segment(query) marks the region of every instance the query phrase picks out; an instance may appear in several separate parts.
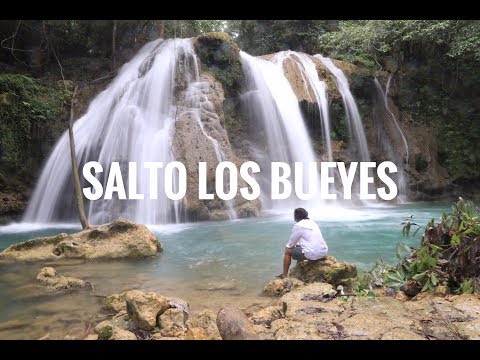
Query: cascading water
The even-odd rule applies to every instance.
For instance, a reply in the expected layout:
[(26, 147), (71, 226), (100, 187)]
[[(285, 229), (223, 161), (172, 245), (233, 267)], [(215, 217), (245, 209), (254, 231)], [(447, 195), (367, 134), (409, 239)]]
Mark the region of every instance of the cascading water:
[[(143, 167), (144, 162), (169, 162), (175, 160), (171, 148), (172, 133), (177, 111), (175, 103), (175, 89), (178, 73), (184, 74), (193, 100), (199, 76), (196, 56), (194, 52), (191, 39), (157, 40), (146, 44), (131, 61), (124, 65), (111, 85), (94, 99), (90, 105), (86, 114), (75, 122), (74, 128), (77, 156), (80, 168), (88, 161), (98, 161), (103, 167), (104, 172), (96, 175), (105, 188), (111, 162), (118, 161), (124, 175), (125, 188), (128, 189), (127, 170), (130, 162), (137, 162), (137, 192), (145, 195), (143, 200), (119, 200), (115, 193), (111, 200), (99, 200), (87, 202), (86, 207), (90, 223), (95, 224), (104, 223), (121, 216), (147, 224), (159, 224), (173, 222), (179, 222), (182, 218), (182, 205), (180, 201), (171, 201), (165, 196), (163, 169), (158, 170), (157, 199), (150, 199), (149, 170)], [(53, 150), (43, 170), (23, 220), (27, 222), (42, 222), (68, 221), (76, 219), (76, 210), (71, 172), (68, 135), (64, 133)], [(200, 107), (191, 102), (192, 111), (197, 111)], [(217, 145), (218, 157), (223, 157)]]
[[(146, 224), (159, 224), (182, 221), (186, 218), (184, 202), (168, 200), (165, 195), (163, 169), (158, 169), (157, 199), (150, 199), (150, 170), (141, 166), (147, 162), (169, 162), (174, 160), (172, 141), (177, 115), (187, 113), (194, 118), (203, 135), (211, 142), (218, 162), (228, 160), (217, 139), (209, 135), (202, 122), (204, 111), (209, 112), (209, 116), (215, 116), (212, 103), (205, 96), (206, 86), (211, 86), (208, 82), (200, 80), (198, 61), (190, 39), (157, 40), (145, 45), (131, 61), (124, 65), (112, 84), (92, 101), (87, 112), (74, 125), (77, 156), (81, 168), (87, 161), (98, 161), (103, 167), (103, 173), (95, 175), (105, 188), (112, 161), (119, 162), (123, 174), (127, 174), (131, 162), (136, 162), (137, 192), (145, 195), (141, 200), (121, 200), (115, 194), (111, 200), (86, 201), (88, 217), (92, 224), (104, 223), (121, 216)], [(319, 161), (314, 151), (296, 95), (284, 71), (285, 60), (292, 61), (299, 72), (308, 101), (317, 104), (319, 109), (324, 150), (324, 155), (328, 161), (333, 161), (327, 90), (325, 82), (320, 79), (313, 59), (305, 54), (289, 51), (284, 51), (274, 55), (269, 61), (240, 52), (245, 78), (246, 91), (242, 96), (242, 104), (254, 134), (248, 141), (262, 170), (259, 181), (262, 189), (264, 208), (289, 208), (299, 201), (294, 195), (285, 200), (272, 201), (269, 196), (271, 163), (277, 161), (288, 163), (292, 170), (291, 180), (295, 180), (294, 162), (307, 164)], [(45, 222), (76, 220), (76, 209), (71, 172), (68, 137), (65, 132), (59, 140), (45, 166), (24, 217), (25, 222)], [(358, 155), (357, 161), (369, 161), (369, 156), (365, 134), (358, 110), (344, 74), (330, 59), (315, 55), (334, 76), (345, 106), (352, 142)], [(311, 174), (308, 166), (304, 166), (302, 188), (305, 193), (320, 193), (319, 171)], [(232, 201), (224, 201), (230, 217), (237, 218)], [(183, 83), (182, 105), (178, 106), (178, 81)], [(129, 179), (124, 175), (125, 188), (129, 189)], [(318, 196), (312, 203), (319, 204)], [(392, 113), (393, 122), (398, 125)], [(89, 186), (84, 180), (82, 186)]]
[(302, 75), (304, 86), (306, 93), (309, 93), (309, 86), (313, 91), (315, 98), (314, 100), (317, 104), (320, 111), (320, 115), (323, 141), (325, 151), (328, 161), (333, 161), (330, 124), (329, 110), (327, 96), (327, 87), (325, 82), (320, 79), (314, 62), (305, 54), (291, 51), (287, 51), (277, 54), (273, 59), (274, 62), (280, 61), (281, 62), (288, 57), (292, 59), (297, 65)]
[(393, 121), (401, 137), (403, 143), (405, 147), (405, 162), (408, 163), (409, 155), (409, 150), (407, 141), (405, 136), (400, 126), (399, 125), (395, 116), (391, 110), (388, 103), (388, 94), (391, 82), (392, 77), (391, 73), (387, 81), (385, 92), (383, 90), (377, 78), (374, 79), (374, 81), (378, 91), (382, 92), (385, 107), (389, 114), (390, 114)]
[[(307, 132), (297, 99), (283, 71), (283, 61), (286, 55), (279, 55), (273, 62), (251, 56), (240, 51), (246, 82), (246, 91), (242, 97), (243, 103), (247, 116), (252, 124), (258, 124), (260, 128), (254, 130), (260, 141), (265, 144), (264, 152), (268, 155), (260, 159), (256, 159), (265, 175), (269, 178), (271, 161), (279, 161), (289, 163), (292, 169), (294, 162), (302, 162), (307, 163), (316, 161), (311, 141)], [(273, 202), (267, 197), (262, 199), (266, 208), (272, 207), (277, 208), (292, 206), (294, 201), (293, 197), (287, 200), (281, 200)], [(309, 179), (308, 166), (303, 169), (303, 188), (306, 193), (312, 186)], [(263, 194), (270, 194), (270, 183), (264, 178), (258, 182), (267, 188), (262, 189)], [(319, 186), (318, 172), (315, 172), (315, 183)]]
[(348, 122), (349, 131), (359, 158), (354, 160), (358, 161), (369, 161), (370, 158), (364, 129), (356, 103), (350, 90), (348, 80), (343, 71), (336, 66), (330, 58), (326, 58), (319, 54), (313, 56), (320, 60), (325, 67), (334, 75), (337, 86), (341, 94), (344, 104)]
[[(383, 120), (388, 117), (393, 123), (393, 127), (396, 134), (388, 136), (391, 133), (385, 130), (386, 125), (384, 123), (380, 124), (376, 123), (377, 132), (381, 131), (382, 133), (378, 136), (383, 147), (390, 155), (389, 155), (391, 159), (395, 159), (399, 169), (398, 170), (397, 184), (399, 193), (398, 198), (399, 202), (403, 202), (407, 200), (407, 179), (405, 171), (408, 166), (409, 152), (408, 143), (404, 134), (394, 114), (390, 108), (388, 101), (388, 94), (392, 78), (392, 74), (390, 74), (384, 91), (380, 83), (376, 77), (374, 81), (380, 101), (384, 110)], [(404, 148), (404, 152), (398, 151), (398, 150), (402, 144)], [(397, 142), (399, 137), (401, 140), (401, 144), (394, 144)], [(393, 142), (389, 139), (393, 136)]]

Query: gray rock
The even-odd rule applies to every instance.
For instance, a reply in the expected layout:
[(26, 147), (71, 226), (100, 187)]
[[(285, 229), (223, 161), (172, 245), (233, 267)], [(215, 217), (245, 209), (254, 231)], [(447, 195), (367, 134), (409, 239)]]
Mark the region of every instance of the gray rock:
[(231, 306), (227, 306), (220, 309), (217, 316), (217, 325), (220, 334), (223, 340), (256, 340), (261, 339), (250, 322), (245, 314), (238, 308)]

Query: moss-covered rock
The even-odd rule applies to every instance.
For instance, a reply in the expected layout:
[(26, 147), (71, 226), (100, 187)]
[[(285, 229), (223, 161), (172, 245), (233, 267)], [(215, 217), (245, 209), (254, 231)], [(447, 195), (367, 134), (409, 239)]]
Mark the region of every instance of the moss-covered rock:
[(300, 261), (295, 265), (290, 272), (290, 276), (297, 278), (307, 283), (318, 282), (325, 282), (335, 286), (341, 285), (349, 287), (352, 285), (353, 278), (355, 278), (357, 274), (357, 270), (354, 264), (343, 262), (338, 262), (333, 256), (328, 256), (323, 259), (314, 261)]
[(238, 94), (240, 90), (242, 75), (241, 60), (239, 54), (240, 50), (237, 45), (228, 34), (221, 32), (209, 32), (196, 37), (194, 41), (194, 48), (202, 64), (202, 69), (212, 73), (222, 84), (227, 96), (234, 96)]
[(125, 298), (126, 292), (121, 292), (123, 293), (113, 294), (105, 297), (104, 302), (104, 308), (107, 310), (116, 312), (125, 311), (126, 311), (126, 303)]
[(108, 320), (106, 320), (96, 325), (94, 330), (97, 335), (99, 340), (137, 340), (137, 337), (131, 332), (115, 325), (115, 324)]

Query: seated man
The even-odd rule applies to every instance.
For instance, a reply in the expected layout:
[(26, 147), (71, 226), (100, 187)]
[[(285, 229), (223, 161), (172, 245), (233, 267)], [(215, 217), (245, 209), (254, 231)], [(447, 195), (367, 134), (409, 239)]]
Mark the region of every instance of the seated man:
[(288, 272), (292, 258), (297, 261), (308, 260), (316, 260), (324, 258), (328, 251), (328, 247), (317, 224), (308, 218), (308, 212), (302, 208), (298, 208), (294, 210), (294, 219), (296, 223), (293, 227), (291, 236), (288, 242), (285, 246), (285, 250), (283, 270), (283, 274), (278, 275), (277, 277), (282, 279), (288, 276)]

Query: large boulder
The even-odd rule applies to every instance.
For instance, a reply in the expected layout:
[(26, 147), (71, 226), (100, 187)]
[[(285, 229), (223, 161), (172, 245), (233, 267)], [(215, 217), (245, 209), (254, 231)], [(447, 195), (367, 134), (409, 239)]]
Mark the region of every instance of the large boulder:
[(95, 226), (70, 235), (62, 234), (53, 237), (37, 238), (13, 245), (9, 247), (0, 253), (0, 259), (15, 261), (34, 261), (70, 258), (93, 259), (136, 258), (152, 256), (163, 250), (160, 243), (153, 234), (145, 225), (137, 224), (125, 219), (118, 219), (107, 224)]
[(157, 323), (157, 318), (171, 307), (167, 298), (155, 292), (144, 292), (136, 290), (126, 292), (125, 296), (126, 306), (128, 315), (137, 327), (143, 330), (149, 331), (153, 330)]
[(326, 256), (324, 259), (312, 261), (313, 260), (303, 261), (298, 261), (296, 265), (292, 269), (289, 275), (307, 283), (318, 282), (325, 282), (335, 286), (341, 285), (344, 286), (351, 287), (353, 279), (357, 276), (357, 269), (355, 265), (349, 263), (337, 261), (333, 256)]
[(91, 284), (87, 281), (71, 277), (60, 275), (56, 272), (54, 268), (50, 267), (43, 267), (39, 273), (36, 278), (38, 280), (50, 288), (59, 290), (61, 289), (83, 288), (87, 287), (92, 288)]
[(238, 308), (231, 306), (227, 306), (220, 309), (217, 316), (217, 326), (223, 340), (256, 340), (261, 339), (250, 322), (245, 314)]

